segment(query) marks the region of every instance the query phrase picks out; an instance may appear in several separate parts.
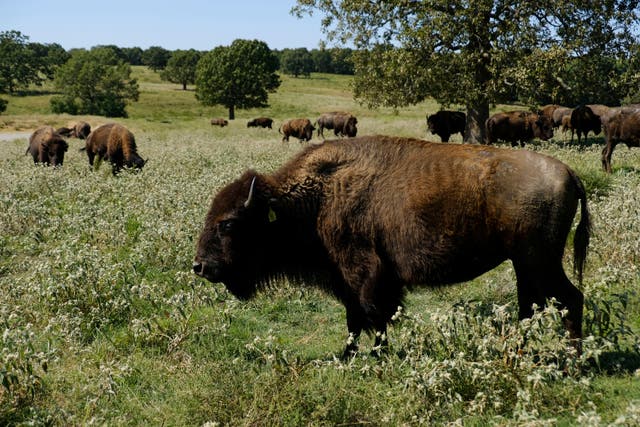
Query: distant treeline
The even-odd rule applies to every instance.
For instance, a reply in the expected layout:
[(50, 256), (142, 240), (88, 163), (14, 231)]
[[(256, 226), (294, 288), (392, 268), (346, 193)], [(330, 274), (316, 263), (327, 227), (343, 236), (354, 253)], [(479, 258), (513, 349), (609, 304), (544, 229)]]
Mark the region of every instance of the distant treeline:
[[(348, 48), (325, 48), (308, 50), (307, 48), (297, 48), (293, 49), (273, 50), (280, 62), (280, 71), (286, 74), (298, 76), (307, 76), (312, 72), (353, 75), (354, 71), (352, 59), (353, 50)], [(112, 50), (118, 59), (131, 65), (140, 65), (147, 66), (155, 71), (164, 70), (174, 53), (183, 51), (173, 51), (157, 46), (152, 46), (147, 49), (143, 49), (139, 47), (120, 47), (113, 45), (99, 45), (91, 49), (104, 48)], [(72, 54), (76, 49), (71, 49), (68, 53)], [(204, 54), (204, 50), (197, 53)]]

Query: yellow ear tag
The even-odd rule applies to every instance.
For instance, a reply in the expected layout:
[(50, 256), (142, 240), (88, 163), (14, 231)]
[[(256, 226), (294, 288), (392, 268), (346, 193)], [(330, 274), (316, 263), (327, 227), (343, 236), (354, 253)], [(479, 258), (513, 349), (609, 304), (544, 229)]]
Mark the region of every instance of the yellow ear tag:
[(269, 222), (273, 222), (277, 219), (275, 211), (270, 207), (269, 208), (268, 216)]

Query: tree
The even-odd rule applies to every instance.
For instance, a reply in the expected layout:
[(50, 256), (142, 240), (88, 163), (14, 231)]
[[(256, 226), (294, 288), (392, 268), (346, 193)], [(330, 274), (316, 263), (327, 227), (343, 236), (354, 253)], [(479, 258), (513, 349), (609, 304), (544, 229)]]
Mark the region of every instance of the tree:
[(187, 84), (194, 84), (195, 82), (196, 66), (201, 56), (200, 52), (193, 49), (188, 50), (177, 50), (173, 52), (164, 69), (161, 74), (161, 79), (175, 83), (182, 84), (183, 90), (187, 90)]
[(142, 57), (143, 64), (155, 71), (161, 70), (165, 68), (169, 59), (172, 53), (168, 50), (158, 46), (152, 46), (145, 50)]
[(25, 87), (31, 84), (40, 85), (45, 77), (42, 73), (42, 62), (30, 47), (28, 41), (28, 37), (17, 31), (7, 31), (5, 32), (0, 32), (0, 92), (14, 93), (18, 88)]
[(280, 80), (276, 72), (278, 68), (278, 61), (275, 55), (264, 42), (257, 40), (247, 40), (237, 39), (229, 46), (219, 46), (204, 55), (198, 63), (196, 71), (196, 98), (205, 105), (222, 105), (228, 108), (230, 121), (235, 118), (235, 108), (259, 108), (268, 106), (268, 92), (274, 92), (280, 86)]
[(52, 97), (51, 102), (52, 111), (56, 113), (84, 114), (101, 115), (109, 117), (127, 117), (125, 108), (128, 101), (137, 101), (139, 94), (137, 81), (131, 78), (131, 69), (130, 65), (117, 58), (113, 50), (107, 47), (100, 47), (87, 51), (81, 50), (75, 51), (67, 63), (58, 69), (55, 74), (54, 85), (62, 92), (62, 96)]
[[(418, 103), (430, 95), (443, 105), (461, 104), (466, 106), (468, 119), (465, 139), (470, 142), (484, 142), (484, 122), (488, 116), (490, 103), (501, 102), (505, 95), (516, 95), (532, 102), (541, 93), (551, 94), (565, 86), (569, 88), (580, 86), (580, 77), (567, 83), (565, 72), (574, 60), (599, 57), (616, 58), (623, 56), (636, 32), (632, 31), (638, 20), (637, 0), (591, 1), (557, 0), (468, 0), (433, 0), (429, 1), (397, 0), (374, 2), (367, 0), (298, 0), (292, 12), (300, 17), (317, 9), (325, 14), (323, 25), (328, 37), (344, 43), (351, 41), (356, 48), (354, 95), (371, 106), (382, 105), (397, 107)], [(594, 59), (580, 75), (593, 74), (602, 64)], [(600, 82), (611, 77), (600, 75), (599, 87), (607, 87)]]
[(305, 48), (298, 48), (296, 49), (285, 49), (282, 53), (280, 68), (282, 72), (297, 77), (300, 75), (309, 76), (314, 69), (314, 64), (313, 59), (309, 51)]

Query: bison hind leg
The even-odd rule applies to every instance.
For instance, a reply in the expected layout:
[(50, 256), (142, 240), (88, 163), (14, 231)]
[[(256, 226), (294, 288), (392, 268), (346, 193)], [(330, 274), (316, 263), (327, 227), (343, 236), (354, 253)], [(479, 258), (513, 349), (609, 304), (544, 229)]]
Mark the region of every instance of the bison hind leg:
[(569, 312), (564, 320), (564, 325), (572, 339), (579, 341), (582, 337), (582, 322), (584, 298), (582, 292), (575, 287), (567, 277), (562, 266), (561, 258), (543, 263), (520, 262), (514, 261), (514, 266), (517, 278), (519, 313), (519, 319), (530, 318), (533, 314), (533, 304), (543, 307), (548, 299), (555, 298), (562, 308), (566, 308)]

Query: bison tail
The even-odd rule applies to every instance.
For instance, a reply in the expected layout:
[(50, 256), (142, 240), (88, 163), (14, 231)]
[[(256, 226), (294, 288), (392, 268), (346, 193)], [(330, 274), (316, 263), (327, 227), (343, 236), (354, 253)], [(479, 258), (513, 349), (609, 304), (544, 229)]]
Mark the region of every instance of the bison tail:
[(587, 254), (587, 249), (589, 244), (591, 231), (591, 220), (587, 205), (587, 199), (586, 192), (582, 183), (574, 173), (573, 176), (574, 180), (578, 189), (581, 206), (581, 217), (574, 236), (574, 274), (576, 274), (580, 285), (582, 284), (584, 266), (585, 266)]

